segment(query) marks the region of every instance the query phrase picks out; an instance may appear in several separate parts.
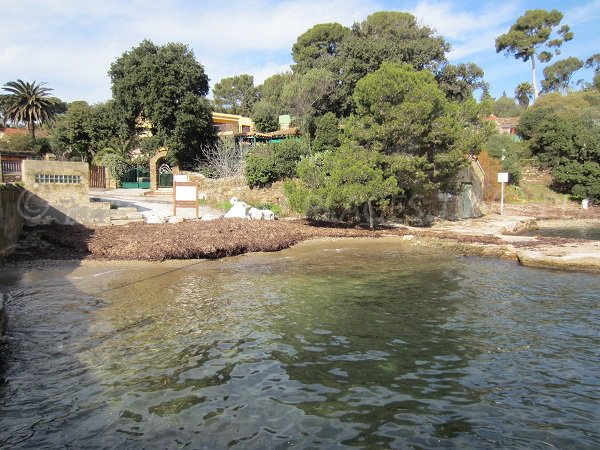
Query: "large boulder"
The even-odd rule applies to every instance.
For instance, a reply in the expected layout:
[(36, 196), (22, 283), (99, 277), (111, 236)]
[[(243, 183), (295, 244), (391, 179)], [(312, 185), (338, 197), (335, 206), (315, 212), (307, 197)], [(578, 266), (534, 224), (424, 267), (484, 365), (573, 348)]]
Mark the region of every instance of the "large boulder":
[(244, 219), (249, 218), (248, 212), (251, 208), (251, 206), (244, 202), (238, 200), (238, 199), (234, 197), (229, 201), (233, 205), (229, 211), (225, 214), (224, 218), (240, 218)]

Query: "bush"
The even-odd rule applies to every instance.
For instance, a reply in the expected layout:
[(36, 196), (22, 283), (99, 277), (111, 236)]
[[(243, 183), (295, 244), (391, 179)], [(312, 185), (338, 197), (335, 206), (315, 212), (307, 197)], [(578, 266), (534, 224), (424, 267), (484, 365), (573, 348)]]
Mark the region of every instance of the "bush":
[(256, 208), (260, 210), (268, 210), (272, 211), (275, 215), (276, 216), (281, 216), (282, 212), (282, 208), (279, 204), (275, 204), (268, 202), (263, 202), (265, 203), (260, 203), (255, 205), (255, 209)]
[(521, 143), (514, 141), (512, 137), (507, 134), (494, 134), (483, 145), (484, 149), (487, 151), (488, 155), (501, 161), (501, 167), (503, 171), (509, 173), (509, 183), (518, 185), (522, 178), (522, 161), (526, 156), (526, 152)]
[(102, 162), (106, 168), (112, 178), (116, 181), (118, 186), (120, 186), (122, 180), (127, 173), (130, 168), (129, 163), (125, 159), (118, 155), (112, 153), (108, 153), (103, 157)]
[(338, 220), (361, 219), (361, 211), (368, 207), (367, 215), (373, 225), (373, 211), (375, 207), (384, 205), (389, 197), (398, 193), (397, 180), (392, 176), (387, 176), (380, 167), (382, 155), (351, 144), (345, 144), (335, 151), (316, 154), (301, 161), (298, 168), (299, 180), (286, 182), (285, 191), (291, 206), (296, 211), (306, 214), (309, 218), (332, 217)]
[(246, 157), (246, 166), (245, 171), (247, 183), (251, 187), (264, 186), (275, 181), (296, 176), (297, 166), (302, 157), (309, 154), (308, 146), (304, 140), (286, 139), (286, 140), (268, 145), (264, 145), (257, 147), (250, 153)]

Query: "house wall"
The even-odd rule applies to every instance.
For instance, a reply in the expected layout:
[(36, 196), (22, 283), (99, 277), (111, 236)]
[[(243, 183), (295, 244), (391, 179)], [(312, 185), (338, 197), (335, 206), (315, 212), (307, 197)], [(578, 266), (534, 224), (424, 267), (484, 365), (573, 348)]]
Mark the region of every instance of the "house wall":
[(110, 203), (90, 202), (89, 197), (89, 167), (87, 163), (54, 161), (24, 160), (23, 165), (23, 180), (26, 194), (21, 203), (23, 214), (26, 220), (35, 223), (58, 223), (70, 225), (81, 224), (89, 226), (102, 225), (110, 225)]
[(19, 200), (23, 190), (0, 190), (0, 259), (10, 254), (14, 247), (22, 230), (24, 222), (24, 218), (19, 212)]

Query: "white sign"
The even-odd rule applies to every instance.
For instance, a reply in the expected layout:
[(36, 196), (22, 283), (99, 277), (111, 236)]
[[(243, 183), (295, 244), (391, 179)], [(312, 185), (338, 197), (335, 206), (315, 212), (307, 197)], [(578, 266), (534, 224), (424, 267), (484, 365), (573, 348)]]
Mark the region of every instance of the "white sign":
[(173, 181), (176, 182), (188, 182), (189, 180), (189, 176), (186, 174), (177, 174), (173, 175)]
[(509, 179), (509, 173), (505, 172), (499, 172), (498, 175), (498, 182), (501, 183), (508, 183)]
[(176, 201), (197, 201), (197, 190), (196, 186), (182, 186), (178, 185), (176, 191)]

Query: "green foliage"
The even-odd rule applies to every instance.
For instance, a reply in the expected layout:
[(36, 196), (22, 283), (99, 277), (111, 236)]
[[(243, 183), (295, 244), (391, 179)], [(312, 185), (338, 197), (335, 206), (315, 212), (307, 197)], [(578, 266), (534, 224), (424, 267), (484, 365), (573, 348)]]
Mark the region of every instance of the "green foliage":
[(595, 89), (600, 90), (600, 52), (591, 56), (586, 60), (585, 64), (585, 68), (592, 69), (594, 70), (594, 76), (592, 85)]
[(512, 184), (518, 184), (522, 178), (522, 161), (526, 158), (527, 154), (522, 144), (513, 140), (512, 137), (506, 134), (495, 134), (490, 136), (483, 146), (483, 149), (491, 156), (501, 161), (502, 170), (509, 173), (509, 182)]
[(127, 173), (130, 168), (129, 163), (125, 159), (118, 155), (113, 153), (106, 153), (102, 160), (103, 165), (105, 166), (110, 175), (117, 183), (120, 186), (122, 180)]
[(317, 24), (299, 36), (292, 48), (292, 57), (296, 63), (293, 67), (294, 73), (303, 73), (313, 68), (317, 68), (317, 62), (322, 59), (334, 57), (337, 54), (341, 44), (346, 36), (350, 35), (350, 29), (337, 23), (326, 23), (322, 24)]
[(131, 136), (120, 118), (115, 103), (111, 101), (90, 106), (86, 102), (78, 101), (69, 104), (66, 113), (59, 116), (50, 131), (50, 137), (54, 151), (66, 159), (76, 159), (90, 161), (94, 159), (95, 153), (105, 148), (115, 148), (122, 156), (126, 156), (132, 141)]
[(276, 106), (281, 105), (281, 96), (285, 85), (291, 81), (293, 76), (291, 72), (284, 73), (280, 73), (273, 75), (265, 80), (262, 85), (259, 85), (257, 89), (259, 93), (259, 98)]
[(554, 181), (554, 187), (560, 192), (568, 193), (576, 198), (595, 197), (600, 196), (600, 93), (590, 91), (572, 93), (568, 95), (551, 94), (541, 97), (535, 105), (523, 115), (517, 131), (526, 141), (531, 151), (543, 165), (551, 169)]
[(473, 97), (473, 93), (476, 89), (480, 89), (484, 95), (489, 88), (488, 84), (484, 81), (484, 71), (478, 66), (472, 63), (466, 64), (462, 63), (457, 65), (447, 64), (443, 65), (442, 69), (436, 73), (436, 79), (441, 90), (445, 93), (447, 98), (453, 101), (464, 101)]
[(541, 92), (550, 92), (555, 91), (566, 92), (570, 87), (570, 81), (575, 72), (584, 67), (584, 62), (578, 58), (574, 57), (570, 57), (559, 61), (547, 67), (543, 71), (545, 79), (541, 83), (543, 88)]
[(244, 74), (236, 76), (224, 78), (213, 87), (213, 102), (215, 111), (232, 114), (237, 114), (245, 116), (250, 116), (254, 104), (258, 99), (258, 94), (257, 90), (254, 86), (254, 79), (252, 75)]
[(307, 136), (311, 136), (311, 127), (314, 117), (324, 111), (324, 99), (329, 92), (335, 87), (335, 81), (333, 76), (328, 70), (320, 69), (312, 69), (301, 75), (295, 75), (290, 82), (285, 85), (282, 91), (281, 99), (282, 103), (293, 116), (301, 131)]
[(268, 145), (258, 146), (246, 156), (246, 163), (245, 172), (248, 185), (252, 187), (259, 186), (263, 186), (281, 179), (295, 177), (297, 166), (302, 157), (310, 154), (306, 140), (287, 139), (286, 140)]
[(217, 208), (224, 211), (229, 211), (233, 206), (233, 205), (229, 200), (225, 200), (217, 205)]
[(519, 117), (522, 111), (518, 104), (511, 98), (506, 95), (506, 93), (502, 93), (504, 94), (494, 102), (493, 113), (498, 117)]
[(17, 134), (0, 140), (0, 149), (31, 153), (37, 157), (40, 157), (47, 153), (51, 153), (52, 149), (48, 138), (37, 138), (33, 139), (30, 134)]
[(266, 100), (261, 100), (254, 104), (252, 110), (251, 117), (258, 131), (263, 132), (267, 132), (276, 131), (279, 127), (278, 117), (279, 115), (275, 106), (270, 102)]
[(109, 73), (112, 83), (113, 97), (131, 132), (135, 130), (136, 124), (145, 120), (150, 122), (155, 141), (169, 149), (169, 157), (171, 161), (177, 160), (182, 168), (189, 168), (194, 166), (203, 146), (213, 144), (217, 138), (215, 129), (212, 125), (211, 108), (209, 101), (205, 97), (209, 89), (207, 76), (202, 65), (197, 62), (192, 51), (183, 44), (172, 43), (161, 46), (157, 46), (148, 40), (144, 40), (140, 45), (125, 53), (112, 64)]
[(516, 86), (514, 93), (515, 98), (522, 109), (527, 109), (530, 103), (530, 101), (533, 97), (534, 92), (533, 85), (528, 82), (523, 82)]
[(44, 87), (45, 83), (27, 82), (19, 80), (6, 83), (3, 87), (3, 90), (9, 93), (0, 95), (0, 103), (4, 121), (11, 121), (17, 124), (21, 122), (27, 124), (31, 137), (35, 139), (35, 130), (36, 124), (48, 123), (52, 123), (57, 113), (60, 99), (50, 96), (51, 88)]
[(338, 124), (338, 120), (334, 113), (329, 112), (321, 116), (316, 119), (316, 126), (315, 137), (313, 143), (313, 148), (315, 152), (331, 150), (338, 147), (340, 143), (339, 139), (340, 137), (340, 132)]
[(282, 214), (282, 208), (279, 204), (267, 202), (263, 202), (265, 203), (261, 203), (254, 205), (254, 207), (260, 210), (269, 210), (273, 212), (275, 216), (280, 217)]
[(563, 19), (563, 14), (557, 10), (548, 11), (540, 9), (526, 11), (524, 15), (518, 18), (515, 24), (511, 25), (510, 31), (496, 38), (496, 53), (504, 51), (507, 56), (511, 55), (526, 62), (531, 59), (532, 65), (532, 82), (534, 89), (534, 98), (537, 98), (537, 89), (535, 81), (535, 67), (536, 59), (542, 62), (547, 62), (551, 60), (554, 54), (548, 50), (553, 50), (555, 54), (560, 54), (559, 48), (563, 43), (572, 39), (573, 35), (568, 25), (564, 25), (558, 29), (555, 37), (551, 38), (553, 32)]
[(298, 180), (288, 181), (284, 187), (291, 206), (296, 211), (304, 214), (311, 218), (328, 217), (333, 213), (336, 219), (345, 220), (349, 216), (360, 218), (360, 209), (369, 203), (374, 204), (383, 204), (387, 198), (398, 192), (397, 181), (393, 176), (385, 175), (381, 168), (382, 158), (378, 152), (368, 150), (353, 144), (344, 144), (337, 150), (316, 154), (301, 161), (298, 168)]

